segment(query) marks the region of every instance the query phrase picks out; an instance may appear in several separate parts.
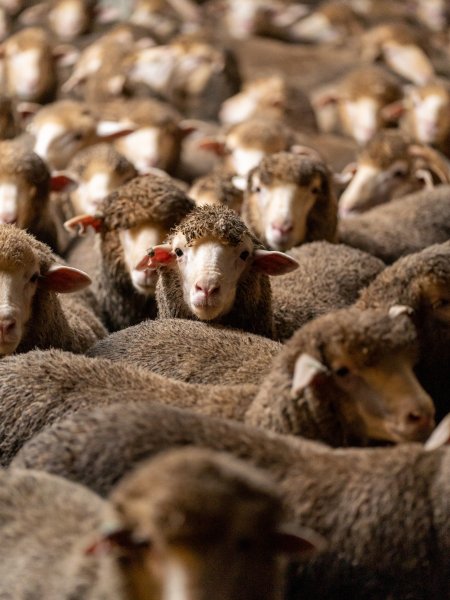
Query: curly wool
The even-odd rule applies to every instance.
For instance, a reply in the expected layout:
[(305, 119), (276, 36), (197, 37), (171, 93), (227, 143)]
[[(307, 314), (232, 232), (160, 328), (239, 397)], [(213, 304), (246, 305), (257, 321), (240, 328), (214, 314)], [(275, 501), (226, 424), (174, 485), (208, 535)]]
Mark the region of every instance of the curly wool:
[(236, 212), (224, 206), (201, 206), (195, 208), (173, 231), (170, 239), (179, 234), (183, 234), (189, 247), (197, 240), (212, 237), (216, 238), (223, 243), (233, 246), (237, 246), (243, 239), (245, 235), (249, 236), (255, 244), (255, 247), (262, 248), (262, 244), (253, 236)]
[(322, 193), (329, 192), (329, 186), (327, 187), (327, 181), (330, 175), (329, 169), (325, 163), (287, 152), (282, 152), (263, 158), (253, 172), (257, 172), (262, 183), (269, 186), (278, 180), (302, 186), (308, 185), (314, 175), (319, 174), (322, 180), (322, 187), (327, 189), (320, 190)]
[(196, 204), (167, 176), (162, 176), (151, 174), (135, 178), (107, 196), (102, 206), (103, 231), (108, 231), (133, 228), (150, 221), (156, 224), (160, 224), (167, 229), (173, 228)]

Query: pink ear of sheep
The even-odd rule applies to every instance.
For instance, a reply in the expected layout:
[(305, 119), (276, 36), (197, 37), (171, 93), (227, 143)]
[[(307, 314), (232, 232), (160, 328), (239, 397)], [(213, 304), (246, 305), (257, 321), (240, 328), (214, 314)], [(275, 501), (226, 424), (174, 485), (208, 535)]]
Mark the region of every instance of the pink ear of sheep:
[(293, 258), (283, 252), (258, 249), (253, 254), (252, 267), (268, 275), (276, 276), (285, 274), (295, 270), (299, 267), (299, 263)]
[(135, 269), (138, 271), (144, 271), (148, 269), (154, 270), (160, 267), (169, 265), (175, 261), (176, 257), (172, 250), (171, 246), (167, 244), (160, 244), (149, 249), (145, 257), (136, 265)]
[(57, 171), (51, 174), (51, 190), (57, 192), (67, 192), (73, 189), (78, 186), (78, 180), (75, 175), (66, 171)]
[(91, 284), (93, 282), (88, 275), (84, 272), (75, 268), (57, 264), (53, 264), (44, 275), (40, 276), (39, 281), (39, 287), (49, 290), (61, 293), (70, 293), (82, 290)]
[(70, 219), (64, 223), (64, 228), (68, 231), (72, 233), (76, 233), (81, 236), (86, 233), (88, 228), (92, 227), (96, 233), (100, 233), (103, 223), (102, 217), (85, 214), (86, 215), (79, 215)]
[(275, 532), (273, 542), (277, 552), (282, 554), (295, 555), (298, 557), (310, 557), (315, 554), (324, 550), (327, 544), (324, 538), (314, 531), (308, 528), (299, 528), (295, 526), (291, 527), (287, 526), (283, 526)]

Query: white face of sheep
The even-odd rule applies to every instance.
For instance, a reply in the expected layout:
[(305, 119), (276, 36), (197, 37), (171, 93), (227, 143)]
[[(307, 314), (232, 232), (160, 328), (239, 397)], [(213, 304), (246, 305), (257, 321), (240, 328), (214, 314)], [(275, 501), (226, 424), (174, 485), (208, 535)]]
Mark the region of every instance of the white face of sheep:
[(87, 11), (85, 3), (81, 0), (61, 0), (50, 10), (48, 18), (51, 27), (58, 37), (64, 40), (70, 40), (75, 38), (79, 35), (84, 32), (88, 25), (90, 16)]
[(411, 114), (412, 133), (417, 141), (426, 144), (437, 144), (447, 138), (450, 132), (450, 98), (444, 91), (442, 94), (434, 93), (422, 93), (418, 90), (413, 90), (409, 96), (409, 102)]
[(167, 235), (167, 230), (150, 223), (145, 224), (129, 229), (120, 231), (119, 236), (123, 251), (125, 264), (131, 279), (133, 287), (141, 294), (148, 296), (154, 295), (157, 278), (157, 271), (150, 269), (138, 270), (136, 266), (150, 247), (156, 246), (162, 242)]
[(130, 82), (135, 83), (142, 83), (147, 85), (152, 89), (158, 92), (163, 93), (167, 91), (167, 87), (177, 65), (179, 54), (175, 49), (169, 46), (159, 46), (154, 48), (147, 48), (136, 53), (132, 64), (129, 70), (128, 75)]
[(257, 33), (261, 22), (266, 20), (268, 10), (270, 10), (270, 2), (263, 0), (227, 0), (227, 7), (226, 22), (228, 30), (233, 37), (240, 38), (246, 38)]
[(119, 152), (123, 154), (135, 167), (140, 174), (146, 174), (155, 168), (165, 169), (169, 166), (174, 155), (175, 147), (175, 139), (168, 133), (157, 127), (145, 127), (138, 130), (123, 138), (116, 141), (115, 146)]
[(91, 283), (90, 278), (84, 273), (75, 269), (54, 264), (45, 274), (41, 276), (38, 262), (36, 259), (25, 266), (21, 266), (9, 264), (7, 260), (0, 260), (0, 355), (5, 356), (14, 353), (22, 339), (30, 320), (32, 321), (33, 299), (39, 286), (48, 290), (64, 293), (81, 290)]
[(430, 28), (434, 31), (444, 31), (448, 22), (448, 9), (446, 0), (418, 0), (416, 8), (418, 18)]
[(338, 409), (351, 432), (355, 435), (367, 439), (387, 441), (397, 443), (426, 440), (434, 427), (434, 406), (432, 400), (419, 384), (413, 372), (411, 360), (407, 357), (400, 354), (387, 357), (370, 367), (356, 367), (351, 360), (337, 361), (330, 370), (308, 354), (302, 354), (297, 360), (294, 370), (292, 390), (295, 395), (302, 393), (308, 386), (313, 385), (316, 393), (320, 390), (321, 378), (333, 378), (334, 382), (346, 399), (341, 401)]
[(362, 97), (356, 100), (343, 99), (339, 102), (339, 106), (341, 117), (345, 131), (357, 141), (361, 145), (367, 143), (373, 136), (379, 128), (381, 123), (380, 116), (380, 105), (374, 98), (368, 97)]
[(275, 182), (270, 185), (263, 185), (256, 172), (251, 178), (248, 202), (253, 204), (260, 226), (260, 230), (263, 234), (268, 246), (277, 250), (286, 250), (302, 243), (306, 238), (308, 217), (320, 193), (321, 185), (320, 176), (315, 176), (308, 185), (304, 186), (283, 182)]
[(387, 202), (394, 197), (397, 191), (405, 186), (410, 179), (413, 184), (414, 179), (410, 171), (410, 167), (407, 161), (398, 160), (392, 164), (389, 168), (385, 169), (373, 164), (363, 163), (356, 165), (354, 174), (349, 184), (342, 194), (339, 201), (339, 217), (344, 218), (355, 212), (361, 212), (381, 203)]
[(6, 54), (7, 68), (7, 82), (9, 94), (16, 96), (24, 101), (34, 101), (39, 95), (42, 89), (42, 80), (47, 79), (47, 73), (53, 69), (53, 66), (40, 48), (35, 47), (24, 50), (12, 49)]
[(249, 236), (244, 236), (239, 245), (233, 246), (212, 238), (202, 238), (188, 245), (183, 234), (177, 234), (169, 245), (153, 247), (154, 256), (141, 261), (137, 268), (144, 268), (148, 263), (156, 267), (177, 269), (181, 284), (184, 301), (192, 313), (201, 320), (211, 321), (229, 313), (233, 307), (240, 278), (252, 268), (273, 275), (280, 275), (295, 269), (298, 265), (295, 260), (281, 253), (255, 249)]

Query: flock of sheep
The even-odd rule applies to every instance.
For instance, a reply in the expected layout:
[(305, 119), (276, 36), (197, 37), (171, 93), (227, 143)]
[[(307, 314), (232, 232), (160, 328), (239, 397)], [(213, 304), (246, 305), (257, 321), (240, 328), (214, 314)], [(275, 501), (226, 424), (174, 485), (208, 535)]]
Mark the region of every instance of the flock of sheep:
[(0, 0), (0, 596), (1, 600), (450, 600), (450, 401), (450, 3), (445, 0), (205, 0), (147, 0), (100, 2), (93, 0)]

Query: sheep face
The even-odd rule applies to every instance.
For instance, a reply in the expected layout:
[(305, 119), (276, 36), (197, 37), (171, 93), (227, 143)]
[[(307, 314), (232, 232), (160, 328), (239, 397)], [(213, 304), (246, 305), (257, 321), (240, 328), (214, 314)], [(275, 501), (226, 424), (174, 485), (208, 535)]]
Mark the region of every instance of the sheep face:
[(152, 48), (147, 48), (136, 52), (133, 56), (128, 71), (128, 78), (131, 84), (137, 84), (142, 83), (147, 85), (154, 91), (164, 94), (166, 91), (178, 61), (179, 52), (174, 47), (168, 46), (159, 46)]
[(126, 267), (132, 282), (133, 287), (141, 294), (149, 296), (154, 296), (157, 278), (157, 274), (155, 270), (147, 269), (139, 270), (135, 267), (139, 261), (149, 248), (156, 246), (162, 242), (167, 237), (167, 229), (152, 223), (147, 223), (128, 229), (119, 231), (119, 237), (123, 252), (124, 260)]
[(446, 29), (449, 15), (449, 10), (445, 0), (417, 0), (415, 9), (418, 18), (429, 28), (434, 31), (442, 31)]
[(156, 168), (167, 170), (172, 167), (174, 160), (178, 155), (180, 146), (179, 141), (175, 137), (173, 133), (163, 127), (144, 127), (119, 140), (115, 144), (116, 148), (132, 163), (140, 174), (145, 174), (151, 172), (151, 169)]
[(38, 206), (33, 210), (36, 193), (36, 187), (22, 177), (8, 178), (2, 177), (0, 180), (0, 224), (14, 224), (22, 229), (26, 229), (38, 215), (39, 210), (44, 207)]
[(49, 24), (54, 33), (60, 38), (64, 40), (71, 40), (88, 31), (92, 17), (92, 3), (86, 2), (86, 0), (58, 0), (49, 12), (48, 17)]
[(53, 90), (55, 83), (55, 63), (53, 54), (45, 32), (38, 29), (26, 29), (7, 40), (3, 47), (6, 87), (8, 95), (16, 97), (23, 101), (40, 102)]
[(249, 202), (255, 207), (259, 222), (259, 230), (263, 233), (262, 237), (269, 247), (283, 251), (300, 244), (306, 239), (308, 217), (322, 189), (322, 177), (318, 174), (311, 178), (310, 182), (304, 186), (275, 180), (264, 186), (256, 172), (250, 180)]
[(442, 333), (444, 333), (444, 328), (450, 328), (450, 288), (449, 281), (440, 279), (432, 275), (428, 275), (419, 279), (415, 282), (416, 289), (419, 290), (425, 310), (432, 319), (438, 321), (442, 328)]
[(352, 137), (360, 144), (365, 144), (372, 138), (376, 131), (382, 127), (383, 122), (380, 103), (374, 98), (369, 96), (365, 97), (364, 96), (353, 100), (351, 99), (342, 100), (339, 104), (339, 110), (340, 116), (345, 133)]
[(411, 174), (411, 166), (408, 160), (399, 159), (385, 168), (373, 163), (367, 163), (361, 160), (353, 169), (354, 173), (349, 184), (341, 196), (339, 202), (339, 217), (346, 217), (349, 213), (365, 211), (379, 204), (384, 203), (398, 196), (403, 195), (420, 187), (420, 183)]
[(339, 399), (337, 408), (349, 436), (357, 439), (387, 441), (396, 443), (425, 440), (434, 428), (434, 407), (431, 399), (420, 386), (412, 370), (413, 364), (412, 357), (401, 352), (385, 357), (371, 365), (357, 364), (340, 347), (338, 359), (330, 361), (331, 367), (327, 367), (306, 354), (300, 355), (295, 364), (292, 387), (293, 394), (297, 395), (309, 385), (313, 386), (314, 392), (326, 402), (326, 398), (332, 396)]
[(448, 91), (444, 86), (432, 85), (419, 88), (412, 88), (406, 100), (406, 108), (407, 112), (405, 116), (409, 131), (414, 138), (421, 143), (433, 145), (438, 145), (445, 142), (450, 134), (450, 95)]
[(39, 290), (45, 290), (61, 292), (69, 292), (81, 290), (92, 282), (85, 273), (76, 269), (55, 264), (45, 265), (41, 253), (49, 252), (45, 245), (41, 244), (24, 232), (14, 227), (3, 224), (0, 228), (0, 246), (1, 250), (0, 269), (0, 355), (12, 354), (18, 347), (26, 331), (28, 323), (32, 321), (34, 302)]
[(263, 31), (269, 23), (269, 18), (274, 7), (273, 3), (266, 0), (258, 0), (254, 1), (246, 0), (228, 0), (227, 5), (226, 24), (229, 32), (236, 38), (246, 38)]
[(183, 233), (177, 233), (172, 239), (170, 245), (163, 245), (152, 248), (150, 253), (136, 266), (138, 270), (161, 268), (170, 268), (176, 270), (184, 302), (191, 313), (201, 320), (211, 321), (228, 314), (234, 306), (238, 285), (244, 280), (247, 273), (253, 269), (272, 275), (280, 275), (295, 269), (299, 264), (286, 255), (278, 252), (272, 252), (256, 249), (250, 235), (245, 235), (235, 244), (212, 237), (197, 238), (188, 243)]

